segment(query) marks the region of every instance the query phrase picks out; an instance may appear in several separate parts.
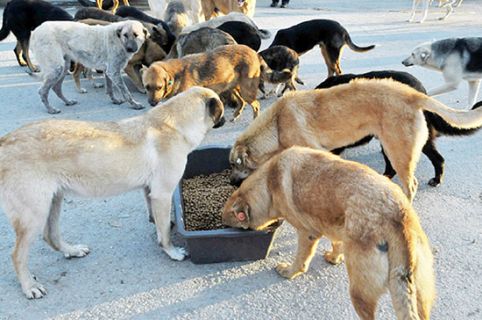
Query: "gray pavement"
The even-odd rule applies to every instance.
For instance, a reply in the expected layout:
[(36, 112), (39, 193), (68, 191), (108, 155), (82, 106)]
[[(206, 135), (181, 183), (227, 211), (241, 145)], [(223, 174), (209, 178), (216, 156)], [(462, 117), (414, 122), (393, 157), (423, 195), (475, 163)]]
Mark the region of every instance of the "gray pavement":
[[(30, 268), (48, 290), (48, 295), (37, 302), (25, 299), (18, 284), (10, 257), (14, 244), (14, 233), (4, 214), (0, 216), (0, 319), (239, 319), (356, 319), (348, 294), (348, 283), (345, 266), (331, 266), (324, 262), (321, 253), (329, 247), (326, 241), (322, 242), (308, 272), (291, 282), (280, 278), (273, 269), (278, 262), (290, 261), (296, 249), (296, 239), (293, 229), (286, 224), (282, 226), (269, 257), (263, 261), (194, 265), (188, 260), (181, 262), (171, 261), (156, 244), (154, 226), (149, 224), (141, 191), (137, 191), (107, 199), (87, 199), (67, 197), (63, 209), (61, 228), (66, 239), (71, 242), (88, 244), (92, 252), (86, 258), (67, 260), (39, 239), (31, 249)], [(438, 296), (432, 319), (482, 319), (482, 132), (467, 137), (440, 137), (436, 144), (446, 160), (446, 175), (444, 183), (438, 188), (428, 187), (427, 182), (433, 175), (433, 169), (427, 158), (422, 155), (416, 173), (420, 186), (414, 204), (434, 248)], [(419, 42), (450, 37), (482, 36), (481, 0), (466, 0), (447, 21), (436, 20), (443, 12), (433, 6), (425, 25), (407, 23), (411, 1), (292, 0), (289, 9), (268, 9), (270, 0), (259, 0), (255, 18), (260, 27), (274, 31), (309, 19), (324, 18), (337, 20), (348, 29), (355, 43), (360, 45), (379, 44), (376, 49), (366, 53), (356, 53), (347, 49), (343, 52), (342, 67), (345, 72), (361, 73), (372, 70), (391, 69), (409, 71), (420, 79), (428, 89), (443, 83), (441, 73), (416, 67), (407, 70), (400, 63)], [(78, 106), (66, 107), (52, 94), (51, 102), (63, 112), (54, 116), (47, 114), (37, 94), (40, 79), (26, 74), (25, 69), (18, 66), (13, 53), (15, 38), (11, 35), (0, 44), (0, 136), (28, 122), (41, 119), (113, 120), (141, 114), (125, 105), (112, 105), (102, 89), (95, 89), (85, 82), (88, 93), (82, 95), (75, 92), (72, 80), (68, 77), (63, 86), (66, 96), (79, 100)], [(326, 69), (318, 48), (301, 57), (300, 76), (306, 84), (302, 89), (313, 88), (326, 77)], [(230, 144), (251, 120), (251, 111), (248, 107), (239, 122), (211, 131), (203, 144)], [(367, 164), (379, 172), (383, 172), (384, 164), (378, 143), (373, 141), (370, 145), (347, 151), (343, 157)], [(453, 108), (464, 109), (467, 99), (467, 86), (464, 82), (457, 91), (437, 98)], [(378, 319), (394, 319), (389, 297), (385, 296), (379, 306)], [(136, 99), (148, 106), (146, 96), (134, 92)], [(272, 98), (262, 102), (263, 109), (273, 102)], [(263, 40), (263, 47), (269, 46), (270, 40)]]

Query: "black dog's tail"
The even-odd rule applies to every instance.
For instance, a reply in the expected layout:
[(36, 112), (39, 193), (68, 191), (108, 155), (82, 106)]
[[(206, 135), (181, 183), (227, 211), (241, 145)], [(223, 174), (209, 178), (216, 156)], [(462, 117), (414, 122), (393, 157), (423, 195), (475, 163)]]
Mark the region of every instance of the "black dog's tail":
[(9, 3), (7, 3), (3, 13), (3, 22), (2, 27), (0, 31), (0, 41), (4, 40), (9, 34), (10, 33), (10, 29), (8, 23), (8, 11)]
[[(430, 112), (426, 112), (426, 116), (429, 121), (438, 132), (444, 135), (453, 136), (464, 136), (472, 134), (478, 131), (482, 126), (474, 128), (468, 129), (458, 128), (451, 125), (441, 117), (434, 113)], [(482, 106), (482, 101), (478, 101), (471, 109), (474, 110)]]
[(268, 39), (272, 36), (271, 35), (270, 31), (263, 29), (257, 29), (257, 32), (261, 39)]
[(365, 52), (371, 50), (375, 48), (375, 45), (365, 46), (367, 47), (362, 47), (358, 46), (352, 42), (351, 38), (347, 32), (345, 36), (345, 41), (350, 48), (351, 49), (354, 51), (359, 52)]

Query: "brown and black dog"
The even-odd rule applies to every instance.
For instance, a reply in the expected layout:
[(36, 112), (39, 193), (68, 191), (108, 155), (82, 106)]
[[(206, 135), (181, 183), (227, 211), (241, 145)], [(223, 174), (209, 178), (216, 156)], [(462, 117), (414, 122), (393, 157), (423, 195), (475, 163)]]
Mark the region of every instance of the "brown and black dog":
[(377, 136), (382, 146), (400, 179), (404, 191), (410, 200), (414, 198), (418, 184), (414, 174), (421, 151), (428, 138), (428, 131), (423, 111), (430, 111), (440, 116), (453, 127), (464, 129), (479, 128), (482, 124), (482, 108), (466, 111), (454, 110), (402, 83), (389, 79), (370, 80), (366, 79), (358, 79), (346, 84), (342, 84), (329, 89), (289, 92), (264, 111), (260, 117), (251, 123), (235, 142), (230, 154), (230, 162), (233, 169), (231, 177), (232, 183), (239, 183), (261, 165), (274, 155), (291, 146), (298, 145), (319, 149), (332, 150), (352, 144), (369, 135)]
[(365, 320), (374, 319), (378, 300), (388, 289), (398, 319), (428, 319), (435, 299), (435, 278), (433, 268), (433, 259), (429, 241), (421, 226), (417, 215), (410, 203), (397, 185), (364, 165), (342, 159), (328, 152), (299, 147), (293, 147), (273, 157), (242, 183), (226, 203), (222, 216), (223, 224), (240, 228), (262, 230), (276, 222), (285, 220), (296, 229), (298, 236), (298, 247), (296, 256), (292, 264), (281, 263), (275, 268), (281, 276), (291, 279), (307, 271), (321, 236), (330, 238), (334, 250), (324, 253), (325, 260), (336, 265), (345, 259), (349, 278), (351, 300), (359, 317)]
[(375, 47), (374, 45), (363, 47), (358, 46), (352, 42), (351, 38), (347, 30), (339, 23), (332, 20), (316, 19), (303, 22), (289, 28), (279, 30), (276, 34), (274, 39), (270, 47), (278, 45), (286, 46), (294, 50), (300, 55), (304, 54), (315, 46), (318, 45), (324, 58), (328, 71), (327, 77), (337, 74), (338, 75), (342, 73), (340, 62), (341, 55), (343, 47), (347, 45), (353, 50), (359, 52), (369, 51)]
[(204, 53), (189, 55), (179, 59), (172, 59), (153, 63), (142, 75), (144, 86), (148, 93), (149, 103), (154, 106), (162, 99), (171, 97), (193, 86), (201, 86), (212, 89), (219, 94), (226, 92), (232, 92), (241, 103), (235, 110), (233, 122), (239, 117), (247, 103), (251, 105), (254, 119), (259, 115), (260, 105), (256, 96), (261, 78), (271, 82), (283, 77), (287, 79), (291, 77), (291, 73), (272, 71), (253, 49), (243, 45), (226, 45)]

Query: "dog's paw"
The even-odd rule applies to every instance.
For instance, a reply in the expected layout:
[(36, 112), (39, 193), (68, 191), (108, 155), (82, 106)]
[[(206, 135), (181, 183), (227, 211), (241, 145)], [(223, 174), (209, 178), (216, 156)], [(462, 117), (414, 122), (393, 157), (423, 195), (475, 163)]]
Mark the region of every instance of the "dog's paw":
[(94, 83), (93, 86), (95, 89), (103, 88), (104, 86), (104, 84), (102, 83)]
[(80, 94), (88, 93), (86, 92), (88, 91), (84, 88), (80, 88), (79, 91)]
[(131, 108), (135, 110), (145, 109), (143, 108), (145, 107), (141, 104), (135, 101), (134, 100), (131, 104)]
[(83, 257), (90, 253), (90, 249), (85, 245), (84, 245), (78, 244), (80, 245), (74, 245), (70, 246), (65, 250), (63, 251), (65, 258), (69, 259), (72, 258), (78, 258)]
[(170, 248), (164, 250), (168, 256), (172, 259), (177, 261), (181, 261), (185, 259), (187, 255), (187, 251), (184, 248), (180, 247), (171, 246)]
[(39, 299), (46, 295), (47, 293), (46, 289), (38, 282), (33, 280), (31, 284), (25, 288), (22, 288), (22, 290), (28, 299)]
[(111, 99), (111, 100), (113, 104), (119, 105), (125, 102), (125, 101), (120, 99), (114, 98)]
[(74, 105), (78, 103), (76, 100), (67, 100), (65, 103), (66, 106), (70, 106)]
[(290, 264), (284, 263), (280, 263), (275, 268), (278, 274), (283, 277), (291, 280), (292, 279), (301, 273), (299, 273), (293, 272)]
[(47, 110), (49, 114), (57, 114), (61, 112), (60, 110), (52, 107), (48, 107)]
[(435, 177), (431, 179), (430, 179), (428, 183), (430, 186), (435, 187), (439, 186), (441, 183), (441, 179), (436, 177)]
[(344, 255), (342, 254), (335, 254), (331, 251), (326, 251), (324, 254), (324, 259), (329, 263), (335, 265), (337, 265), (343, 262), (344, 258)]

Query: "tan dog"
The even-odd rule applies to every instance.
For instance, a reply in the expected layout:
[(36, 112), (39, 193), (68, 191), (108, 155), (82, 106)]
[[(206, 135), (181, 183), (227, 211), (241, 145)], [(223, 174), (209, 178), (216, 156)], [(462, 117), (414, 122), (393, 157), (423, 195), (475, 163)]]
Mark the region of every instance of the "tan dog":
[(252, 18), (254, 16), (256, 4), (256, 0), (204, 0), (201, 1), (203, 13), (206, 21), (210, 19), (214, 16), (216, 16), (216, 9), (223, 14), (227, 15), (231, 12), (240, 12)]
[(326, 261), (336, 264), (345, 259), (350, 282), (350, 293), (353, 305), (361, 319), (374, 319), (378, 299), (388, 288), (398, 319), (429, 319), (435, 295), (433, 260), (429, 242), (420, 224), (416, 213), (398, 186), (364, 165), (342, 159), (327, 152), (300, 147), (293, 147), (267, 161), (235, 191), (226, 204), (222, 216), (223, 223), (230, 226), (248, 229), (261, 230), (279, 220), (286, 220), (296, 229), (298, 236), (298, 249), (294, 262), (290, 264), (281, 263), (275, 268), (281, 276), (291, 279), (307, 271), (319, 240), (324, 235), (332, 241), (333, 250), (324, 254)]
[[(143, 83), (148, 93), (149, 104), (155, 105), (162, 99), (171, 97), (193, 86), (201, 86), (209, 88), (220, 94), (227, 91), (232, 91), (240, 102), (234, 113), (234, 120), (238, 118), (244, 109), (246, 102), (250, 104), (253, 110), (253, 117), (256, 118), (260, 110), (260, 105), (256, 96), (261, 77), (268, 79), (275, 77), (278, 73), (271, 70), (255, 51), (244, 45), (229, 45), (219, 47), (211, 51), (198, 54), (189, 55), (179, 59), (172, 59), (153, 63), (143, 74)], [(291, 78), (291, 72), (286, 77)]]
[(184, 171), (188, 153), (197, 147), (211, 128), (221, 126), (224, 122), (224, 107), (218, 96), (212, 90), (196, 87), (139, 116), (114, 122), (93, 122), (62, 120), (49, 120), (32, 123), (0, 138), (0, 202), (16, 233), (16, 243), (12, 258), (19, 281), (27, 298), (40, 298), (46, 294), (44, 287), (30, 274), (28, 267), (28, 252), (31, 244), (42, 231), (46, 241), (53, 249), (61, 251), (66, 257), (82, 257), (90, 252), (86, 245), (71, 245), (62, 240), (59, 230), (59, 216), (64, 193), (72, 193), (89, 197), (102, 197), (115, 195), (139, 188), (144, 188), (149, 214), (154, 218), (158, 240), (165, 252), (174, 260), (182, 260), (185, 256), (184, 249), (173, 246), (170, 239), (171, 196)]
[(425, 110), (435, 113), (453, 126), (467, 129), (482, 126), (482, 108), (466, 111), (454, 110), (408, 86), (389, 79), (377, 80), (359, 79), (350, 83), (326, 89), (292, 92), (287, 94), (272, 105), (242, 133), (231, 150), (230, 159), (233, 169), (231, 179), (233, 183), (238, 183), (263, 163), (280, 151), (294, 145), (331, 150), (354, 143), (369, 135), (378, 137), (402, 184), (402, 188), (410, 200), (414, 198), (417, 187), (417, 182), (414, 176), (415, 168), (423, 146), (427, 140), (428, 132), (423, 112)]

